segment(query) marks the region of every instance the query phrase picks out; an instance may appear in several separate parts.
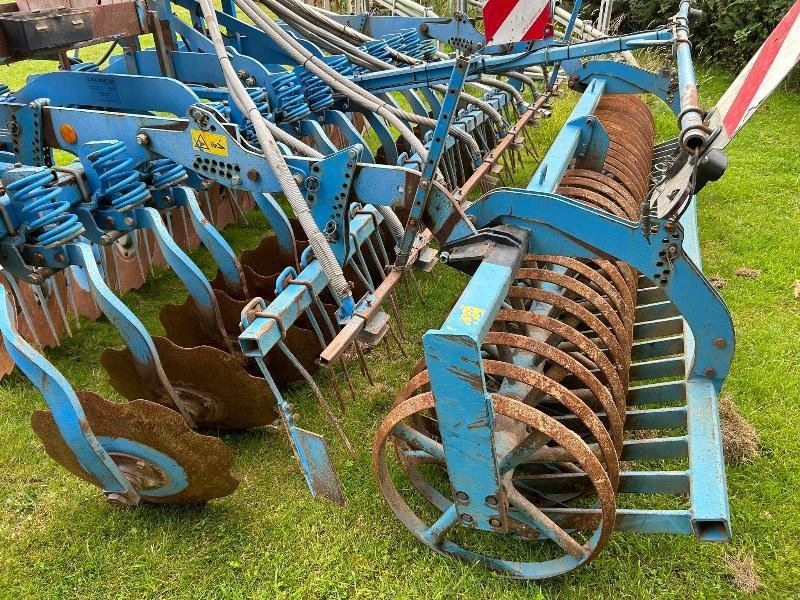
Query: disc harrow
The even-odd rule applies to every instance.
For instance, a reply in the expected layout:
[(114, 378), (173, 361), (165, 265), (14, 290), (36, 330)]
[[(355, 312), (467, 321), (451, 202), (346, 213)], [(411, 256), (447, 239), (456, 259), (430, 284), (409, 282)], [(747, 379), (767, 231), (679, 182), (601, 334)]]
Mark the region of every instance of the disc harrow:
[[(233, 451), (218, 438), (200, 433), (282, 424), (312, 495), (340, 504), (346, 502), (325, 437), (300, 427), (286, 384), (305, 381), (346, 450), (357, 453), (340, 423), (346, 408), (340, 377), (357, 397), (345, 358), (352, 357), (371, 384), (367, 347), (394, 342), (405, 355), (396, 289), (402, 281), (419, 291), (414, 271), (429, 271), (439, 262), (472, 276), (443, 325), (422, 336), (423, 358), (378, 429), (372, 451), (372, 466), (390, 510), (428, 548), (519, 578), (535, 579), (564, 574), (593, 560), (616, 529), (652, 533), (694, 533), (700, 540), (725, 541), (730, 528), (716, 399), (731, 364), (734, 339), (729, 311), (700, 270), (695, 194), (725, 171), (724, 148), (753, 111), (728, 115), (741, 81), (708, 113), (699, 106), (689, 41), (689, 0), (669, 23), (651, 31), (606, 38), (563, 9), (542, 8), (543, 35), (495, 45), (463, 11), (448, 19), (417, 13), (414, 2), (402, 1), (404, 16), (337, 15), (296, 0), (233, 0), (218, 11), (209, 0), (155, 0), (156, 11), (142, 22), (135, 2), (96, 5), (78, 0), (66, 8), (35, 13), (58, 31), (64, 12), (93, 15), (78, 38), (7, 37), (0, 17), (1, 61), (59, 56), (59, 70), (33, 76), (19, 91), (0, 85), (0, 172), (2, 184), (0, 327), (7, 355), (0, 355), (0, 375), (17, 365), (40, 390), (50, 410), (35, 411), (31, 422), (47, 453), (70, 472), (99, 487), (114, 505), (205, 502), (234, 492)], [(103, 350), (100, 360), (123, 403), (73, 388), (42, 354), (84, 317), (95, 319), (104, 314), (126, 345)], [(171, 269), (188, 292), (184, 302), (160, 307), (164, 336), (150, 332), (118, 296), (141, 287), (155, 265)], [(564, 82), (581, 96), (546, 154), (537, 152), (535, 128), (550, 112)], [(262, 212), (271, 229), (252, 250), (236, 255), (220, 231), (253, 210)], [(645, 92), (664, 102), (677, 118), (678, 137), (655, 146), (655, 122)], [(632, 50), (664, 47), (675, 66), (651, 73), (634, 65)], [(208, 278), (186, 252), (202, 245), (219, 268)], [(97, 62), (80, 60), (78, 48), (104, 41), (114, 42)], [(314, 377), (323, 368), (334, 384), (338, 410), (324, 396)], [(532, 159), (537, 168), (526, 188), (511, 187), (519, 170)], [(657, 494), (675, 499), (676, 509), (642, 508)], [(154, 33), (155, 47), (143, 48), (138, 38)], [(189, 23), (176, 16), (175, 7), (188, 10)], [(754, 109), (766, 95), (747, 99)], [(621, 53), (621, 62), (598, 58)], [(570, 43), (577, 25), (582, 41)]]

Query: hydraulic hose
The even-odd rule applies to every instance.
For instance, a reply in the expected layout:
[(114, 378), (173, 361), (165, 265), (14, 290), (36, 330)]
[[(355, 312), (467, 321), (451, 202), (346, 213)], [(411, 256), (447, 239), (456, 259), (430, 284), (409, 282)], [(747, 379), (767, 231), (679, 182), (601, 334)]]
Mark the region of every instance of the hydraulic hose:
[(246, 114), (253, 124), (258, 142), (270, 167), (278, 180), (282, 189), (306, 235), (316, 257), (328, 278), (330, 287), (339, 298), (346, 313), (351, 312), (353, 304), (352, 294), (341, 268), (326, 239), (317, 226), (309, 208), (279, 149), (267, 123), (236, 74), (226, 50), (216, 17), (215, 9), (210, 0), (200, 0), (200, 4), (209, 34), (233, 100), (239, 109)]

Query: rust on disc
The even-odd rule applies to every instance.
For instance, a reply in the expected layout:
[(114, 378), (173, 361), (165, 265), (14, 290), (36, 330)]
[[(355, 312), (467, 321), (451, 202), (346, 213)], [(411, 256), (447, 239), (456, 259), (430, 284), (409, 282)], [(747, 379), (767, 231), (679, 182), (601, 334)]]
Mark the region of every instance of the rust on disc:
[[(234, 458), (232, 450), (221, 440), (193, 432), (179, 414), (160, 405), (144, 400), (122, 403), (112, 402), (96, 394), (86, 391), (77, 393), (92, 432), (98, 437), (123, 438), (149, 447), (173, 459), (184, 469), (188, 482), (188, 486), (172, 495), (162, 497), (147, 495), (147, 486), (139, 492), (144, 501), (155, 503), (197, 504), (231, 494), (238, 487), (238, 481), (230, 472)], [(48, 455), (75, 475), (95, 485), (100, 485), (80, 464), (63, 439), (50, 410), (36, 410), (31, 417), (32, 427), (42, 442)], [(116, 462), (133, 459), (143, 471), (147, 470), (149, 476), (157, 480), (159, 471), (140, 457), (110, 454)]]
[[(204, 346), (189, 349), (180, 347), (163, 337), (152, 337), (166, 375), (180, 398), (187, 406), (199, 428), (244, 429), (272, 424), (277, 417), (274, 397), (265, 380), (248, 374), (238, 360), (231, 355), (212, 347)], [(118, 349), (106, 349), (101, 356), (101, 363), (110, 376), (110, 381), (115, 390), (128, 399), (147, 397), (146, 389), (137, 373), (133, 356), (128, 348)]]

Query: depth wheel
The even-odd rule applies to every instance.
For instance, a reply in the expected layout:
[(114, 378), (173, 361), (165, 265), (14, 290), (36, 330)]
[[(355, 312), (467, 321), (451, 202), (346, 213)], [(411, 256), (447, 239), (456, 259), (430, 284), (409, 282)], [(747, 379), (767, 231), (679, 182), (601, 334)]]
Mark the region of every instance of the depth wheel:
[[(592, 511), (593, 518), (574, 523), (552, 511), (549, 516), (541, 510), (557, 504), (534, 492), (512, 469), (503, 478), (509, 500), (508, 535), (459, 526), (459, 520), (448, 479), (441, 442), (413, 428), (420, 418), (428, 419), (434, 406), (433, 394), (426, 392), (399, 403), (387, 416), (378, 430), (372, 454), (372, 465), (382, 492), (391, 509), (412, 534), (434, 551), (484, 566), (514, 578), (525, 579), (541, 579), (567, 573), (591, 561), (601, 550), (613, 532), (615, 520), (615, 493), (609, 477), (600, 461), (580, 437), (551, 417), (521, 402), (496, 394), (492, 395), (495, 413), (525, 425), (529, 441), (538, 437), (541, 443), (549, 439), (549, 443), (533, 453), (526, 462), (542, 462), (573, 463), (591, 486), (597, 509)], [(387, 449), (394, 446), (400, 473), (390, 473)], [(407, 493), (414, 510), (398, 489), (408, 490), (408, 482), (417, 493)]]

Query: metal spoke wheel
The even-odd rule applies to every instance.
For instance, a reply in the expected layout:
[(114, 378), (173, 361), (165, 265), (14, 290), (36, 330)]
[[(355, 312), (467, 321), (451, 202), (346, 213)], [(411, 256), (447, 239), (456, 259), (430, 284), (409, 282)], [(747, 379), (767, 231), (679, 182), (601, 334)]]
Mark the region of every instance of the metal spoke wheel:
[[(503, 482), (509, 503), (507, 535), (470, 527), (458, 514), (447, 475), (443, 448), (435, 432), (434, 399), (429, 391), (400, 402), (387, 416), (378, 430), (372, 454), (372, 463), (382, 492), (394, 513), (416, 538), (437, 552), (480, 564), (514, 578), (541, 579), (569, 572), (589, 562), (601, 551), (615, 527), (615, 495), (611, 480), (602, 463), (580, 437), (553, 418), (519, 401), (492, 394), (497, 419), (508, 419), (527, 432), (523, 439), (498, 457)], [(559, 513), (558, 496), (539, 493), (527, 483), (530, 475), (550, 466), (566, 468), (588, 480), (587, 491), (580, 502), (595, 502), (592, 518), (579, 523), (570, 521), (567, 513)], [(428, 423), (420, 431), (419, 423)], [(395, 453), (387, 452), (393, 445)]]

